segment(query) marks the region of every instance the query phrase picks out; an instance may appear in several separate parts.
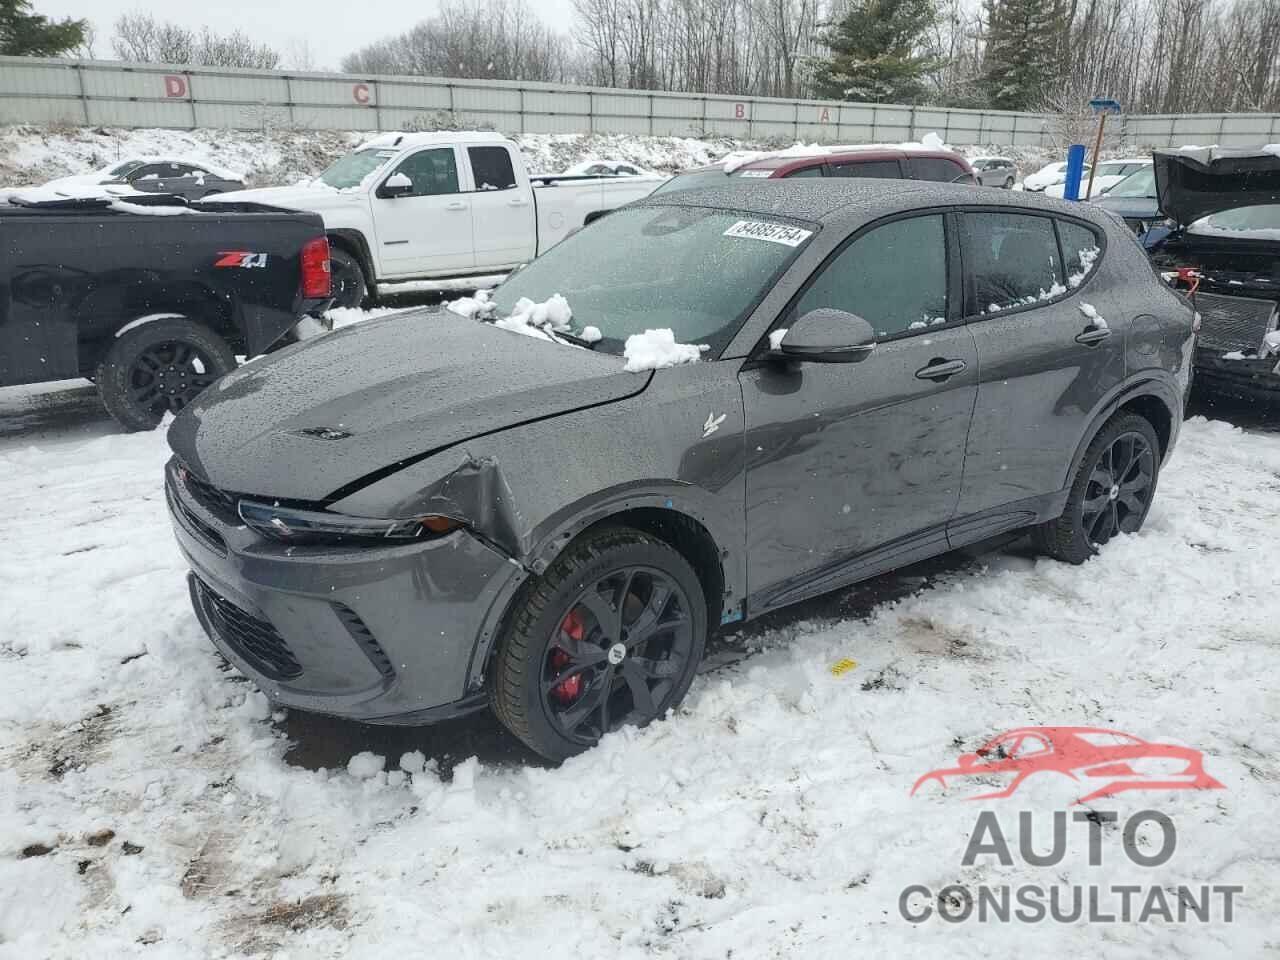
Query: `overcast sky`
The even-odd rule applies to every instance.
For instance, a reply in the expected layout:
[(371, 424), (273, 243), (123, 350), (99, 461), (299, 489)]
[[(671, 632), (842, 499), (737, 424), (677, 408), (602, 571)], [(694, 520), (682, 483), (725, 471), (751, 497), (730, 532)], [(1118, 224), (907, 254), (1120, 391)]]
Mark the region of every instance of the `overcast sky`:
[[(417, 22), (430, 16), (438, 6), (435, 2), (407, 3), (402, 0), (167, 0), (162, 4), (148, 4), (133, 0), (34, 0), (33, 7), (38, 13), (57, 18), (69, 16), (88, 19), (97, 27), (96, 56), (101, 59), (112, 58), (110, 39), (113, 23), (120, 14), (142, 10), (191, 28), (205, 25), (224, 33), (240, 28), (281, 52), (287, 65), (293, 66), (294, 50), (305, 41), (317, 68), (337, 69), (342, 56), (376, 39), (404, 31)], [(530, 4), (547, 23), (561, 30), (569, 29), (573, 0), (529, 0)]]

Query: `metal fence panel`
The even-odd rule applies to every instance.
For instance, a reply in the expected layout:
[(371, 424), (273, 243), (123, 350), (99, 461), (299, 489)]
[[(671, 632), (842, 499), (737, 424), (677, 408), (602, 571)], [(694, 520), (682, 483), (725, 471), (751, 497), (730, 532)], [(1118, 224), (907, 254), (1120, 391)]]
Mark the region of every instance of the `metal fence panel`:
[[(455, 124), (485, 127), (508, 133), (604, 133), (690, 136), (702, 134), (769, 140), (796, 139), (829, 143), (892, 142), (919, 138), (931, 131), (951, 143), (1032, 146), (1053, 144), (1053, 118), (1032, 113), (992, 112), (897, 105), (673, 93), (477, 80), (346, 75), (0, 56), (0, 123), (79, 123), (128, 127), (216, 127), (255, 129), (284, 125), (310, 129), (389, 130), (432, 125), (445, 112)], [(1244, 146), (1280, 141), (1280, 114), (1123, 115), (1114, 128), (1128, 149), (1196, 143)]]

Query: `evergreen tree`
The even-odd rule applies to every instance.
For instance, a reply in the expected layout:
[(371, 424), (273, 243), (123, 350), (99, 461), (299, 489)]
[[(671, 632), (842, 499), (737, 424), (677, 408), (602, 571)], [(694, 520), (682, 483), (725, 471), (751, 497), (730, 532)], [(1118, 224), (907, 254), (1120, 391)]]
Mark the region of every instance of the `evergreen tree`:
[(88, 21), (67, 19), (52, 21), (43, 16), (32, 13), (30, 0), (0, 0), (0, 55), (39, 56), (56, 56), (71, 50), (82, 43)]
[(820, 41), (830, 49), (830, 56), (815, 63), (815, 87), (819, 97), (852, 101), (910, 103), (918, 101), (925, 92), (921, 77), (935, 66), (930, 57), (919, 52), (923, 35), (935, 22), (937, 15), (935, 0), (854, 0), (843, 18), (830, 26)]
[(1058, 74), (1058, 53), (1064, 27), (1062, 0), (984, 0), (988, 26), (982, 78), (991, 106), (997, 109), (1014, 110), (1034, 109), (1049, 94)]

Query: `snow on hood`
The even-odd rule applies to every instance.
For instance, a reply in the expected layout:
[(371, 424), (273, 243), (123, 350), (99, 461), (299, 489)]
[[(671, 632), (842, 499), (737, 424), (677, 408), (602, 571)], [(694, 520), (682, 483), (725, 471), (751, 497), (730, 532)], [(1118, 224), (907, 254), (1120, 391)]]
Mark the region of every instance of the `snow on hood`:
[(103, 199), (115, 201), (119, 198), (138, 197), (153, 197), (157, 195), (140, 192), (125, 184), (103, 184), (95, 182), (87, 183), (82, 182), (24, 188), (6, 191), (6, 197), (27, 204), (55, 203), (70, 200), (86, 199), (90, 200)]
[(301, 186), (269, 187), (227, 192), (204, 198), (203, 203), (229, 203), (252, 202), (290, 209), (313, 211), (327, 208), (332, 209), (359, 202), (360, 198), (356, 193), (340, 191), (326, 185), (317, 187), (312, 184)]
[[(529, 340), (514, 345), (510, 333), (445, 312), (413, 310), (356, 324), (257, 360), (222, 378), (176, 418), (169, 432), (169, 445), (188, 466), (217, 486), (238, 493), (316, 501), (385, 466), (447, 447), (483, 433), (632, 396), (644, 390), (649, 379), (625, 374), (616, 356)], [(336, 427), (351, 435), (340, 441), (319, 441), (301, 431), (319, 427)]]
[(1185, 147), (1174, 150), (1158, 150), (1153, 153), (1157, 197), (1161, 211), (1181, 226), (1186, 226), (1209, 215), (1241, 207), (1280, 203), (1280, 145), (1273, 144), (1254, 150), (1207, 147)]
[(676, 342), (673, 331), (668, 328), (645, 330), (642, 334), (629, 335), (624, 345), (625, 371), (634, 373), (697, 362), (701, 353), (709, 349), (707, 345), (691, 345)]

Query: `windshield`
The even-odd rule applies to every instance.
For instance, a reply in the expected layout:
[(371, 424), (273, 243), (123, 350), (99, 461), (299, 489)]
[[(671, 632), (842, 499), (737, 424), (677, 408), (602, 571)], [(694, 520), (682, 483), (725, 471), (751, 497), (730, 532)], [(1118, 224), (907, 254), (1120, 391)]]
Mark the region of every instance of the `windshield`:
[(1193, 223), (1188, 229), (1189, 234), (1219, 236), (1236, 239), (1280, 240), (1280, 204), (1246, 206), (1212, 214)]
[(132, 171), (143, 165), (142, 161), (134, 160), (128, 161), (107, 169), (107, 175), (114, 177), (122, 177)]
[(337, 189), (344, 189), (358, 186), (372, 173), (378, 170), (396, 155), (397, 151), (382, 149), (364, 149), (350, 153), (331, 164), (319, 177), (320, 181)]
[(569, 302), (574, 332), (593, 325), (603, 336), (595, 349), (621, 354), (627, 337), (651, 329), (671, 328), (677, 343), (709, 346), (713, 357), (730, 342), (748, 311), (805, 244), (814, 231), (776, 220), (699, 207), (647, 206), (617, 211), (572, 235), (522, 269), (495, 290), (493, 297), (499, 316), (510, 316), (522, 296), (539, 303), (559, 293)]
[(657, 188), (653, 194), (670, 193), (721, 185), (726, 182), (726, 176), (723, 169), (717, 167), (709, 170), (687, 172), (675, 175)]
[(1156, 198), (1154, 171), (1154, 167), (1147, 166), (1130, 175), (1110, 189), (1107, 193), (1107, 197), (1129, 197)]

